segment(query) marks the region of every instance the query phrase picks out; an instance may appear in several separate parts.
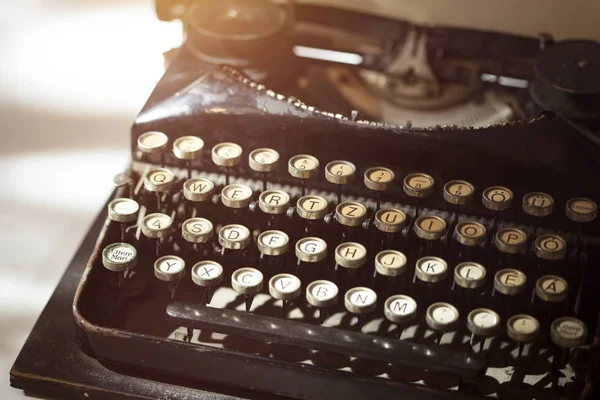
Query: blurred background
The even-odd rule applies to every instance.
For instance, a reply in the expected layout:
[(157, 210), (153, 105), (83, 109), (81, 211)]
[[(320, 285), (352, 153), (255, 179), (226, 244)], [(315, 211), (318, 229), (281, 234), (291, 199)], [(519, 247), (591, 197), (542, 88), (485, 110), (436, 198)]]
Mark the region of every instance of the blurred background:
[(22, 0), (16, 1), (0, 0), (0, 172), (0, 251), (0, 399), (24, 398), (22, 392), (9, 387), (9, 369), (88, 228), (110, 193), (112, 176), (124, 169), (129, 158), (129, 130), (134, 117), (163, 72), (162, 52), (178, 44), (181, 39), (181, 27), (176, 23), (162, 23), (156, 18), (152, 0)]

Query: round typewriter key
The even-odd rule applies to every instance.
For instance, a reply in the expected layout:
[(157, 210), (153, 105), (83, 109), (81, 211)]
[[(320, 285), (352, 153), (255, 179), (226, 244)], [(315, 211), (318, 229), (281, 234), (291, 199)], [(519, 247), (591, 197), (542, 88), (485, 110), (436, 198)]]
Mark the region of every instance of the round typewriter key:
[(252, 151), (249, 155), (249, 165), (252, 170), (259, 172), (265, 173), (274, 171), (277, 168), (279, 160), (279, 154), (276, 150), (268, 148), (260, 148)]
[(214, 191), (215, 186), (213, 182), (207, 179), (196, 178), (186, 180), (183, 186), (183, 193), (185, 198), (190, 201), (195, 202), (203, 202), (208, 201), (212, 198)]
[(145, 216), (142, 221), (141, 226), (141, 230), (144, 235), (149, 238), (156, 238), (156, 239), (165, 237), (168, 235), (172, 225), (172, 221), (171, 217), (165, 214), (161, 213), (154, 213)]
[(291, 176), (297, 178), (301, 179), (301, 195), (304, 196), (305, 194), (305, 180), (313, 177), (317, 175), (319, 164), (318, 159), (310, 155), (303, 154), (291, 157), (288, 162), (288, 171)]
[(493, 186), (484, 190), (482, 197), (482, 202), (485, 207), (491, 210), (500, 211), (508, 209), (511, 206), (514, 195), (512, 191), (506, 187), (498, 186)]
[(567, 244), (565, 240), (560, 236), (553, 234), (548, 234), (537, 237), (535, 241), (535, 252), (538, 258), (546, 260), (557, 260), (562, 259), (566, 256), (567, 250)]
[(308, 179), (314, 177), (318, 171), (319, 163), (318, 159), (310, 155), (298, 155), (291, 157), (288, 163), (288, 171), (292, 177), (303, 179)]
[(306, 237), (301, 239), (296, 243), (295, 250), (295, 254), (298, 260), (305, 262), (318, 262), (324, 259), (327, 255), (327, 243), (322, 239), (315, 237)]
[(126, 223), (134, 222), (138, 219), (139, 211), (139, 204), (135, 200), (128, 198), (118, 198), (111, 201), (108, 206), (108, 214), (111, 220), (120, 223), (121, 229), (121, 240), (125, 241), (125, 233)]
[(344, 300), (345, 307), (350, 313), (357, 314), (368, 314), (375, 310), (377, 305), (377, 294), (372, 289), (365, 287), (355, 287), (350, 289), (345, 293)]
[(456, 240), (460, 243), (467, 246), (480, 246), (485, 240), (486, 235), (487, 231), (486, 227), (482, 224), (474, 221), (463, 221), (456, 224), (455, 230)]
[(326, 180), (332, 183), (341, 185), (349, 183), (354, 177), (356, 170), (356, 168), (354, 164), (348, 161), (337, 160), (331, 162), (326, 165), (325, 170), (325, 174)]
[(550, 215), (552, 213), (554, 205), (554, 201), (552, 197), (546, 193), (538, 192), (531, 192), (526, 194), (523, 198), (522, 203), (522, 207), (525, 212), (533, 216), (542, 217)]
[(245, 185), (239, 184), (232, 184), (226, 186), (222, 189), (221, 196), (221, 200), (224, 205), (231, 208), (237, 209), (244, 208), (248, 207), (252, 199), (252, 195), (253, 193), (251, 188)]
[(454, 282), (459, 286), (466, 289), (473, 289), (482, 287), (486, 280), (487, 271), (481, 264), (473, 262), (464, 262), (457, 265), (454, 271)]
[(338, 161), (333, 161), (327, 164), (325, 168), (325, 176), (326, 180), (330, 182), (338, 185), (338, 204), (341, 203), (342, 190), (342, 186), (352, 181), (355, 175), (356, 169), (355, 165), (349, 161), (337, 160)]
[(546, 275), (541, 277), (536, 281), (535, 292), (538, 297), (545, 302), (554, 303), (559, 303), (564, 301), (567, 297), (569, 288), (566, 280), (559, 276), (553, 275)]
[(361, 225), (366, 217), (367, 211), (366, 207), (362, 204), (357, 202), (342, 202), (337, 205), (335, 212), (335, 217), (338, 222), (343, 225), (351, 227), (357, 226)]
[(160, 153), (165, 149), (168, 142), (168, 138), (166, 134), (156, 131), (151, 131), (142, 134), (138, 137), (137, 144), (139, 150), (145, 153)]
[(288, 251), (289, 245), (289, 238), (287, 234), (281, 231), (275, 230), (270, 230), (261, 233), (258, 237), (257, 241), (257, 245), (260, 252), (265, 255), (274, 256), (278, 256), (284, 254)]
[(522, 253), (526, 249), (527, 241), (527, 237), (526, 233), (519, 229), (515, 228), (502, 228), (504, 229), (499, 229), (496, 233), (494, 242), (498, 250), (505, 253), (512, 254)]
[(434, 178), (427, 174), (423, 173), (415, 173), (407, 175), (404, 179), (403, 184), (403, 189), (406, 194), (412, 197), (421, 198), (427, 197), (432, 193), (434, 188), (435, 182)]
[(250, 232), (248, 228), (242, 225), (236, 224), (224, 225), (219, 231), (218, 240), (220, 245), (225, 249), (238, 250), (243, 249), (247, 247), (251, 240), (251, 236)]
[(506, 295), (516, 295), (522, 293), (525, 289), (527, 280), (526, 275), (522, 272), (518, 270), (514, 269), (502, 269), (495, 274), (494, 281), (494, 290)]
[(348, 243), (343, 243), (337, 246), (334, 253), (335, 257), (336, 266), (338, 265), (345, 268), (354, 269), (358, 268), (365, 264), (367, 259), (367, 252), (366, 248), (362, 245), (358, 243), (352, 242), (346, 242)]
[(160, 168), (158, 169), (154, 169), (148, 172), (144, 178), (144, 186), (146, 190), (154, 192), (160, 192), (160, 193), (169, 191), (172, 187), (175, 180), (174, 174), (169, 170), (165, 168)]
[(282, 300), (282, 311), (284, 318), (287, 314), (287, 310), (291, 302), (299, 296), (301, 291), (301, 282), (296, 276), (289, 274), (284, 273), (273, 276), (269, 281), (269, 292), (272, 297), (277, 300)]
[(448, 272), (448, 266), (446, 261), (438, 257), (433, 257), (429, 256), (427, 257), (423, 257), (418, 260), (417, 259), (415, 273), (417, 278), (423, 282), (434, 283), (442, 281), (446, 279)]
[(468, 313), (467, 320), (467, 327), (471, 333), (471, 338), (470, 342), (472, 346), (475, 337), (482, 337), (479, 341), (479, 352), (481, 353), (485, 345), (485, 340), (487, 337), (494, 336), (499, 330), (501, 319), (499, 315), (494, 310), (483, 308), (478, 308)]
[(226, 171), (225, 175), (226, 175), (225, 185), (229, 185), (230, 168), (237, 165), (241, 162), (242, 151), (243, 153), (242, 147), (237, 144), (228, 142), (224, 142), (216, 145), (212, 149), (211, 155), (213, 163), (218, 166), (225, 167)]
[(264, 212), (268, 214), (285, 214), (290, 204), (290, 196), (286, 192), (279, 190), (268, 190), (262, 192), (259, 197), (259, 208)]
[(397, 324), (403, 326), (407, 324), (414, 319), (417, 313), (417, 304), (414, 299), (406, 295), (394, 295), (388, 298), (387, 298), (384, 304), (384, 315), (389, 321)]
[(338, 287), (332, 282), (325, 280), (318, 280), (310, 283), (306, 289), (306, 299), (309, 304), (319, 309), (319, 320), (321, 324), (324, 323), (328, 316), (328, 312), (326, 308), (336, 305), (338, 301)]
[[(525, 314), (518, 314), (510, 317), (507, 321), (507, 335), (513, 340), (520, 343), (520, 344), (533, 341), (538, 335), (540, 326), (538, 320), (533, 316)], [(522, 352), (522, 346), (519, 347), (519, 357)]]
[(471, 311), (467, 317), (467, 327), (473, 335), (487, 337), (495, 335), (497, 333), (500, 326), (501, 320), (500, 316), (493, 310), (484, 308), (480, 308)]
[(454, 180), (448, 182), (444, 185), (443, 192), (443, 196), (445, 200), (449, 203), (457, 205), (461, 205), (466, 204), (472, 199), (475, 192), (474, 186), (470, 183), (466, 181), (460, 180)]
[(184, 136), (175, 140), (173, 144), (173, 152), (175, 156), (179, 159), (184, 160), (193, 160), (197, 158), (200, 154), (204, 146), (204, 142), (201, 138), (194, 136)]
[(136, 268), (137, 262), (137, 249), (128, 243), (114, 243), (105, 247), (102, 253), (102, 261), (105, 268), (111, 271), (118, 272), (122, 272)]
[(116, 188), (127, 188), (127, 193), (128, 197), (133, 199), (134, 196), (133, 189), (135, 183), (133, 179), (129, 175), (125, 173), (119, 173), (113, 176), (113, 186)]
[(215, 165), (225, 167), (229, 167), (234, 166), (240, 163), (241, 159), (242, 151), (243, 153), (242, 147), (237, 144), (228, 142), (223, 142), (225, 143), (220, 143), (214, 146), (211, 153), (212, 159)]
[(444, 302), (439, 302), (430, 305), (426, 312), (426, 324), (433, 330), (441, 333), (438, 338), (438, 345), (441, 342), (443, 333), (454, 329), (457, 324), (460, 315), (458, 310), (451, 304)]
[(164, 166), (164, 151), (166, 148), (168, 141), (167, 135), (161, 132), (155, 131), (150, 131), (142, 134), (138, 137), (137, 144), (138, 149), (143, 153), (150, 154), (160, 154), (161, 160), (161, 166)]
[(171, 255), (167, 255), (159, 258), (155, 261), (154, 268), (155, 275), (158, 279), (169, 283), (168, 287), (171, 298), (174, 298), (179, 283), (185, 275), (185, 262), (179, 257)]
[(590, 222), (596, 219), (597, 215), (597, 204), (593, 200), (586, 198), (580, 197), (576, 197), (578, 198), (573, 198), (567, 201), (566, 205), (565, 210), (567, 217), (573, 221), (578, 222)]
[(205, 260), (197, 263), (192, 267), (192, 281), (197, 285), (204, 288), (204, 294), (203, 304), (209, 304), (212, 298), (212, 294), (214, 293), (214, 289), (219, 286), (223, 278), (223, 267), (218, 263), (214, 261)]
[(312, 195), (307, 195), (302, 197), (297, 201), (296, 210), (297, 214), (302, 218), (311, 220), (322, 219), (326, 214), (328, 206), (328, 203), (326, 199), (320, 196)]
[(184, 136), (175, 140), (173, 144), (173, 152), (175, 156), (179, 159), (186, 161), (187, 174), (188, 178), (191, 178), (191, 161), (195, 159), (200, 155), (202, 150), (204, 146), (204, 142), (201, 138), (194, 136)]
[(251, 308), (254, 295), (261, 291), (263, 286), (263, 276), (261, 272), (256, 269), (249, 267), (245, 267), (237, 270), (232, 274), (231, 281), (232, 288), (237, 292), (244, 295), (246, 299), (246, 311), (249, 312)]
[(401, 252), (396, 250), (383, 250), (376, 255), (375, 260), (375, 273), (378, 273), (384, 276), (393, 277), (402, 275), (406, 271), (407, 267), (407, 259), (405, 255)]
[(182, 225), (181, 230), (182, 234), (182, 238), (188, 242), (193, 243), (204, 243), (208, 242), (212, 238), (214, 234), (213, 225), (210, 221), (204, 218), (192, 218), (185, 221)]
[(437, 216), (429, 215), (423, 215), (415, 220), (414, 230), (417, 236), (422, 239), (429, 240), (436, 240), (441, 239), (445, 235), (447, 227), (446, 221), (442, 218)]
[(573, 317), (562, 317), (557, 319), (551, 324), (550, 333), (550, 337), (553, 343), (564, 349), (571, 349), (585, 345), (587, 340), (588, 330), (587, 325), (582, 321)]
[(108, 208), (108, 213), (111, 220), (118, 222), (133, 222), (137, 220), (139, 211), (139, 204), (135, 200), (127, 198), (117, 198), (110, 202)]
[(384, 167), (374, 167), (367, 170), (364, 175), (364, 183), (367, 188), (372, 190), (379, 191), (383, 191), (388, 190), (395, 177), (394, 171)]
[(402, 231), (406, 227), (407, 223), (407, 218), (405, 213), (401, 210), (392, 208), (386, 209), (381, 209), (377, 211), (375, 215), (374, 224), (377, 229), (382, 232), (391, 233), (396, 233)]

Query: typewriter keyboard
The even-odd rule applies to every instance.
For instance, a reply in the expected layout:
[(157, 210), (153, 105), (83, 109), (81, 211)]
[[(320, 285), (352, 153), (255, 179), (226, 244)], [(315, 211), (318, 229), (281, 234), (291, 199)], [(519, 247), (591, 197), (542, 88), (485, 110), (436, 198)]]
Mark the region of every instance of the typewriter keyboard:
[[(592, 199), (578, 196), (559, 203), (553, 193), (531, 191), (520, 195), (501, 182), (473, 183), (460, 176), (443, 177), (443, 172), (403, 171), (384, 165), (359, 165), (343, 158), (343, 145), (337, 159), (321, 159), (307, 153), (287, 157), (270, 148), (246, 148), (231, 142), (216, 143), (209, 149), (199, 137), (185, 136), (170, 143), (166, 135), (150, 131), (138, 137), (137, 158), (130, 172), (115, 176), (116, 195), (108, 206), (109, 221), (92, 278), (106, 285), (110, 293), (94, 323), (201, 346), (220, 347), (248, 354), (367, 376), (471, 394), (528, 398), (573, 398), (585, 389), (585, 373), (599, 305), (593, 282), (597, 278), (598, 240), (584, 233), (587, 225), (596, 223), (597, 205)], [(568, 221), (555, 230), (552, 219)], [(193, 165), (201, 156), (206, 169)]]

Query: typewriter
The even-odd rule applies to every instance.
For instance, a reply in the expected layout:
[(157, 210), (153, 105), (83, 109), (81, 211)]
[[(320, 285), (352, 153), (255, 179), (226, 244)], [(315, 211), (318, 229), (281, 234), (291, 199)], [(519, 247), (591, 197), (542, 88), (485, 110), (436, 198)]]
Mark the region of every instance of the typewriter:
[[(165, 54), (168, 68), (135, 121), (131, 133), (131, 162), (127, 171), (115, 171), (115, 190), (100, 218), (101, 225), (72, 303), (76, 342), (83, 353), (114, 373), (146, 382), (146, 393), (116, 390), (107, 397), (128, 395), (141, 398), (196, 398), (200, 389), (249, 397), (415, 399), (482, 397), (518, 399), (591, 399), (598, 395), (598, 347), (600, 227), (597, 217), (599, 199), (600, 43), (589, 40), (556, 41), (548, 34), (533, 37), (446, 26), (431, 26), (325, 4), (249, 0), (191, 1), (156, 1), (157, 16), (163, 20), (182, 19), (186, 35), (185, 44)], [(22, 386), (25, 378), (13, 375), (13, 385)]]

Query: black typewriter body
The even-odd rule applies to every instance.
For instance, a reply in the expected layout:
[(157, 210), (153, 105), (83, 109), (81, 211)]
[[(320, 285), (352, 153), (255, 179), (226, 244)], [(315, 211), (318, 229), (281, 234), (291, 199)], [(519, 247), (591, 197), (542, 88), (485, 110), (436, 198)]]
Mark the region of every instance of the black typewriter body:
[[(553, 57), (599, 45), (588, 42), (549, 43), (540, 50), (540, 39), (445, 28), (430, 29), (429, 53), (444, 47), (447, 59), (467, 58), (480, 74), (507, 75), (530, 82), (528, 90), (485, 83), (478, 89), (491, 88), (517, 99), (520, 118), (480, 128), (455, 124), (421, 127), (367, 121), (368, 111), (349, 114), (349, 99), (320, 81), (329, 65), (271, 54), (246, 65), (238, 47), (216, 47), (221, 51), (234, 51), (239, 60), (220, 64), (198, 56), (194, 35), (169, 59), (169, 67), (131, 128), (131, 165), (106, 206), (120, 198), (132, 198), (140, 207), (135, 221), (121, 222), (108, 216), (74, 297), (73, 310), (77, 340), (84, 352), (131, 375), (163, 382), (180, 379), (252, 389), (257, 397), (276, 395), (295, 398), (454, 398), (475, 397), (567, 399), (592, 398), (597, 391), (597, 327), (600, 301), (595, 284), (600, 281), (600, 232), (595, 201), (600, 199), (598, 155), (590, 137), (598, 126), (598, 79), (574, 74), (564, 85), (578, 90), (558, 90), (556, 71), (540, 71)], [(401, 40), (414, 24), (324, 7), (297, 5), (294, 18)], [(103, 265), (106, 249), (116, 242), (134, 247), (138, 265), (118, 272)], [(337, 301), (317, 306), (306, 299), (307, 286), (321, 279), (337, 285)], [(395, 295), (409, 296), (417, 305), (411, 319), (393, 321), (385, 310), (386, 300)], [(211, 260), (222, 266), (221, 280), (208, 289), (191, 276), (194, 264)], [(296, 298), (274, 298), (268, 282), (280, 273), (300, 279)], [(256, 149), (274, 149), (280, 157), (276, 170), (261, 173), (249, 165), (249, 154)], [(471, 310), (492, 310), (500, 320), (492, 332), (477, 335), (469, 325)], [(258, 246), (259, 235), (267, 230), (286, 233), (288, 250), (271, 256)], [(476, 287), (461, 287), (456, 267), (467, 262), (484, 266), (485, 280)], [(292, 175), (287, 161), (306, 154), (319, 160), (318, 172), (306, 180)], [(243, 149), (241, 160), (232, 166), (215, 165), (213, 148), (223, 143), (235, 143)], [(375, 268), (380, 251), (399, 251), (406, 259), (400, 271), (386, 276)], [(174, 141), (187, 135), (201, 138), (204, 146), (188, 162), (171, 151)], [(191, 218), (204, 218), (212, 223), (212, 233), (195, 243), (182, 235), (183, 226)], [(324, 175), (328, 165), (340, 159), (356, 167), (350, 182), (338, 185)], [(327, 200), (326, 211), (310, 219), (299, 215), (297, 201), (308, 194)], [(191, 201), (183, 192), (189, 178), (210, 180), (215, 188), (203, 201)], [(169, 217), (172, 224), (162, 239), (143, 232), (144, 219), (155, 212)], [(271, 189), (289, 194), (289, 205), (275, 213), (261, 209), (261, 193)], [(558, 277), (569, 289), (558, 301), (545, 301), (539, 293), (545, 277)], [(326, 243), (327, 253), (317, 261), (307, 261), (297, 244), (306, 238), (319, 238)], [(239, 184), (251, 189), (250, 201), (232, 208), (223, 202), (223, 188)], [(432, 67), (440, 77), (459, 83), (469, 79), (459, 63), (447, 67), (440, 55)], [(237, 271), (249, 267), (261, 273), (262, 288), (232, 287)], [(340, 245), (359, 243), (367, 251), (359, 267), (343, 265)], [(383, 168), (395, 176), (385, 190), (373, 190), (364, 182), (371, 168)], [(139, 141), (147, 132), (162, 132), (169, 138), (165, 151), (141, 151)], [(186, 268), (176, 277), (155, 271), (156, 260), (164, 256), (180, 257)], [(532, 192), (555, 202), (546, 215), (533, 215), (524, 208)], [(523, 315), (536, 318), (536, 332), (507, 333), (507, 321)], [(540, 257), (540, 237), (563, 238), (563, 256)], [(222, 229), (231, 224), (247, 227), (250, 236), (244, 245), (231, 244)], [(459, 224), (484, 227), (483, 237), (475, 246), (461, 242)], [(148, 189), (148, 176), (166, 169), (173, 182), (168, 191)], [(457, 319), (446, 328), (434, 329), (436, 314), (430, 306), (440, 304)], [(392, 210), (405, 219), (400, 227), (384, 229), (379, 210)], [(425, 259), (445, 263), (444, 277), (431, 278)], [(363, 204), (367, 212), (356, 220), (345, 214), (342, 205)], [(450, 193), (449, 181), (470, 185), (469, 199), (462, 202), (460, 192)], [(413, 173), (433, 184), (426, 193), (410, 182)], [(364, 58), (372, 69), (385, 71), (385, 59)], [(564, 316), (575, 320), (564, 325), (562, 342), (554, 322)], [(312, 76), (324, 86), (299, 85), (299, 77)], [(424, 222), (444, 224), (434, 239)], [(364, 300), (369, 293), (376, 293), (376, 305), (366, 311)], [(516, 251), (509, 241), (521, 232), (526, 236)], [(362, 289), (355, 304), (345, 296), (356, 288)], [(517, 294), (505, 288), (525, 276)], [(266, 43), (282, 52), (286, 45)], [(556, 54), (543, 53), (556, 45)], [(510, 269), (515, 277), (501, 274)], [(586, 84), (590, 93), (578, 89)]]

